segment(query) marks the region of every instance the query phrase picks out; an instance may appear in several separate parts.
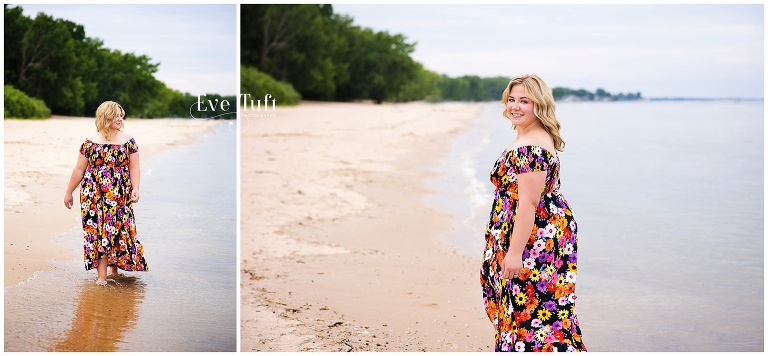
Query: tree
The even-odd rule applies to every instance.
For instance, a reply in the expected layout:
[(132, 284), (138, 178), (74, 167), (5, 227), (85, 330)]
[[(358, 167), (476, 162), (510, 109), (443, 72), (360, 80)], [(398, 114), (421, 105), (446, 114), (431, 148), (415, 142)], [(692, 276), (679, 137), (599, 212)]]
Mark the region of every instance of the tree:
[(385, 100), (398, 100), (405, 85), (413, 80), (419, 68), (410, 56), (416, 44), (409, 43), (403, 35), (392, 35), (386, 32), (376, 32), (370, 29), (353, 26), (351, 18), (334, 14), (331, 5), (243, 5), (241, 9), (241, 60), (244, 65), (250, 65), (280, 81), (291, 83), (303, 98), (319, 100), (345, 100), (372, 99), (379, 103)]
[(401, 89), (395, 100), (399, 102), (421, 100), (434, 101), (438, 101), (442, 99), (438, 85), (439, 80), (440, 82), (440, 75), (432, 71), (425, 69), (421, 63), (416, 62), (416, 73)]
[(27, 30), (31, 24), (31, 19), (23, 15), (23, 9), (19, 7), (8, 7), (8, 4), (4, 4), (4, 77), (5, 83), (18, 83), (18, 74), (21, 61), (19, 48), (21, 48), (21, 42)]
[(501, 96), (506, 87), (510, 83), (511, 78), (505, 77), (491, 77), (489, 78), (484, 78), (482, 79), (485, 92), (485, 97), (482, 99), (485, 101), (501, 101)]
[(301, 97), (291, 84), (279, 81), (253, 67), (241, 65), (240, 94), (244, 95), (245, 105), (241, 102), (237, 105), (247, 106), (252, 101), (256, 101), (268, 94), (276, 100), (275, 105), (297, 105), (300, 101)]
[(103, 41), (86, 37), (84, 26), (41, 13), (33, 19), (24, 16), (20, 8), (9, 8), (6, 4), (5, 9), (5, 82), (14, 86), (28, 95), (41, 99), (48, 105), (53, 113), (68, 115), (93, 115), (99, 104), (106, 100), (115, 100), (135, 112), (143, 112), (144, 108), (155, 96), (160, 87), (158, 82), (153, 76), (157, 69), (158, 64), (151, 63), (151, 59), (144, 55), (124, 54), (118, 51), (103, 48)]
[(132, 109), (134, 113), (144, 112), (144, 106), (151, 102), (163, 85), (153, 76), (159, 63), (150, 63), (151, 59), (145, 55), (137, 56), (131, 53), (125, 54), (117, 50), (101, 49), (97, 65), (99, 75), (96, 80), (99, 96), (89, 105), (95, 108), (103, 101), (110, 100), (119, 102), (127, 110)]
[(598, 88), (595, 93), (599, 101), (600, 100), (604, 100), (609, 99), (611, 98), (611, 94), (604, 90), (600, 88)]
[(243, 64), (254, 66), (278, 80), (292, 83), (303, 96), (310, 99), (332, 100), (336, 89), (336, 67), (333, 62), (331, 53), (336, 48), (328, 33), (330, 27), (328, 22), (332, 13), (331, 5), (302, 4), (304, 5), (242, 5), (241, 10), (241, 60)]
[[(66, 20), (55, 20), (51, 17), (41, 13), (33, 21), (26, 21), (16, 18), (12, 20), (11, 30), (21, 37), (16, 48), (5, 48), (10, 55), (6, 60), (7, 71), (6, 80), (29, 95), (44, 100), (54, 113), (81, 114), (84, 104), (83, 96), (85, 88), (79, 74), (81, 69), (77, 53), (77, 40), (81, 40), (85, 37), (83, 27)], [(17, 10), (5, 8), (5, 12), (13, 18), (18, 15)]]

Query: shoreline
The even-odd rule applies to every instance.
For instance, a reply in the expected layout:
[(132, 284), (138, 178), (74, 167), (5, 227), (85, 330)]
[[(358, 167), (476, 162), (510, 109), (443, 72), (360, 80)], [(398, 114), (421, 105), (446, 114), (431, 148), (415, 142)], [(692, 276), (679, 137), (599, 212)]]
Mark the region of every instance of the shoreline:
[[(55, 242), (57, 238), (78, 227), (80, 223), (80, 214), (78, 209), (67, 210), (62, 204), (63, 194), (77, 158), (77, 151), (83, 139), (95, 131), (93, 118), (54, 116), (46, 120), (4, 120), (4, 287), (14, 286), (32, 279), (37, 272), (56, 269), (50, 260), (69, 260), (83, 257), (73, 253), (72, 247)], [(170, 148), (195, 142), (199, 134), (211, 130), (216, 123), (212, 121), (177, 119), (127, 119), (125, 123), (125, 131), (137, 140), (143, 162)], [(76, 200), (80, 190), (76, 188), (72, 195)]]
[(491, 351), (493, 330), (484, 311), (478, 282), (479, 262), (452, 247), (442, 238), (452, 230), (456, 217), (432, 207), (426, 200), (437, 193), (429, 182), (442, 173), (435, 169), (455, 138), (479, 115), (482, 104), (452, 103), (429, 104), (424, 102), (400, 104), (329, 103), (303, 103), (297, 107), (278, 108), (276, 117), (250, 121), (250, 130), (241, 134), (241, 351)]

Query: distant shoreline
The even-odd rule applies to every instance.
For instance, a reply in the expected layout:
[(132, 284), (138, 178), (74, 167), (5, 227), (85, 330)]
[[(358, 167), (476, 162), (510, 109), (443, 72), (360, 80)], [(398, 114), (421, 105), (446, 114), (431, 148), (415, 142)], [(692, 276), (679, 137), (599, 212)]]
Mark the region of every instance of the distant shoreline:
[(667, 97), (649, 98), (645, 98), (622, 100), (612, 100), (590, 99), (586, 99), (571, 97), (560, 99), (555, 101), (559, 103), (568, 102), (608, 102), (612, 103), (617, 102), (637, 102), (660, 101), (724, 101), (735, 102), (741, 101), (760, 102), (765, 100), (762, 98), (707, 98), (685, 97)]
[(764, 101), (764, 98), (697, 98), (675, 97), (670, 98), (666, 97), (660, 98), (650, 98), (646, 100), (653, 101)]
[[(691, 98), (679, 97), (669, 98), (664, 97), (660, 98), (645, 98), (634, 100), (556, 100), (557, 104), (566, 103), (626, 103), (649, 102), (662, 102), (666, 101), (683, 102), (687, 101), (694, 102), (763, 102), (764, 98)], [(483, 103), (496, 103), (499, 101), (483, 101)], [(440, 101), (444, 103), (448, 101)]]

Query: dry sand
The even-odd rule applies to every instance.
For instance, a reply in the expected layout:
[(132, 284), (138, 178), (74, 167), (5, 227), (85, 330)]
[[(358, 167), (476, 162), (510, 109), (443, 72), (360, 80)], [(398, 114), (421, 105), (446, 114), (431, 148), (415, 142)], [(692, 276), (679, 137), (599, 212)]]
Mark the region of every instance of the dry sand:
[(450, 103), (432, 104), (303, 103), (296, 107), (279, 107), (274, 111), (246, 111), (241, 119), (241, 351), (492, 351), (493, 329), (484, 312), (479, 282), (480, 258), (465, 257), (440, 239), (450, 230), (456, 217), (429, 207), (425, 200), (431, 192), (427, 181), (437, 173), (429, 169), (439, 163), (455, 137), (480, 113), (481, 104)]
[[(4, 120), (4, 265), (5, 287), (29, 280), (36, 272), (53, 268), (48, 260), (81, 259), (82, 255), (73, 255), (71, 246), (64, 246), (54, 242), (54, 238), (72, 229), (80, 229), (80, 217), (78, 209), (69, 210), (64, 207), (63, 200), (66, 187), (75, 164), (80, 146), (85, 138), (95, 133), (94, 118), (54, 117), (47, 120)], [(212, 121), (177, 119), (134, 119), (128, 118), (125, 123), (125, 132), (134, 137), (139, 147), (142, 161), (168, 148), (192, 142), (197, 134), (211, 129), (216, 123)], [(80, 189), (76, 189), (73, 195), (76, 202)]]

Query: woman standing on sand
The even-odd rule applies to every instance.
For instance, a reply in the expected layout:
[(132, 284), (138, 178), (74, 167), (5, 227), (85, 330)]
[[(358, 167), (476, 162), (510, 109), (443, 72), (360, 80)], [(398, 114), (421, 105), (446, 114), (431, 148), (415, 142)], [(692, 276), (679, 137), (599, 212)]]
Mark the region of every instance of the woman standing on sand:
[(147, 265), (143, 256), (143, 247), (136, 237), (136, 230), (133, 203), (139, 202), (140, 172), (138, 148), (134, 139), (122, 131), (125, 112), (117, 102), (105, 101), (97, 108), (95, 123), (97, 131), (81, 145), (80, 152), (64, 196), (64, 204), (69, 210), (73, 205), (72, 195), (75, 188), (80, 185), (80, 204), (84, 234), (84, 261), (86, 270), (97, 268), (97, 285), (107, 285), (107, 266), (110, 266), (110, 275), (117, 275), (117, 268), (127, 271), (148, 271)]
[(494, 201), (485, 234), (486, 246), (482, 265), (481, 278), (486, 312), (496, 330), (495, 351), (586, 351), (575, 310), (575, 282), (577, 271), (577, 226), (568, 203), (559, 191), (559, 159), (555, 151), (563, 151), (565, 144), (559, 133), (560, 125), (555, 116), (555, 105), (551, 89), (537, 75), (524, 75), (512, 79), (501, 96), (506, 107), (503, 114), (512, 124), (518, 136), (496, 162), (490, 174), (492, 183), (496, 186)]

